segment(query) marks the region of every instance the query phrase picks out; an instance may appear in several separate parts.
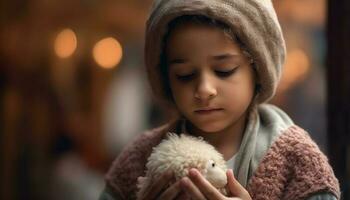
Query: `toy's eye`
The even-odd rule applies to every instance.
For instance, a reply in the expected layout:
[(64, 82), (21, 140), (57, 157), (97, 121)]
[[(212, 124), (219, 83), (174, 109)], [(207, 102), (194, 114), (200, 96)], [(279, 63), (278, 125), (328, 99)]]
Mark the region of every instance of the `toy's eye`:
[(212, 167), (215, 167), (215, 163), (212, 163)]

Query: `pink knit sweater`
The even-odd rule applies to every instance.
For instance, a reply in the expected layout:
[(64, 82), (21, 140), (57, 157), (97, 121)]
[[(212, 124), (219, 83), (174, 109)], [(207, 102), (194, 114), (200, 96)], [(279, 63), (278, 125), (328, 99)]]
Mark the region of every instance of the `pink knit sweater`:
[(340, 198), (339, 185), (338, 181), (335, 177), (333, 171), (328, 162), (326, 157), (319, 149), (304, 130), (296, 126), (293, 126), (288, 129), (276, 140), (262, 160), (250, 181), (249, 180), (248, 190), (253, 200), (261, 200), (286, 199), (291, 200), (304, 199), (317, 192), (332, 192), (338, 199)]
[[(296, 126), (291, 126), (280, 135), (274, 142), (261, 161), (248, 183), (247, 189), (254, 200), (273, 200), (284, 199), (293, 200), (304, 199), (318, 192), (329, 192), (335, 195), (339, 199), (340, 194), (338, 182), (326, 158), (316, 145), (304, 130)], [(113, 195), (126, 199), (135, 199), (137, 177), (144, 175), (145, 165), (153, 147), (157, 145), (169, 130), (174, 130), (175, 126), (174, 123), (170, 123), (156, 129), (146, 132), (138, 137), (135, 141), (129, 144), (125, 151), (115, 160), (106, 176), (107, 187), (112, 191)]]

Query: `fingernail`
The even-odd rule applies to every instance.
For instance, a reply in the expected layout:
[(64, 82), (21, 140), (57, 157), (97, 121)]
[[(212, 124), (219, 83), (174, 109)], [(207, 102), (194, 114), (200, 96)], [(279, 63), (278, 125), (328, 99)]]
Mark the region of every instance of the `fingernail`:
[(192, 168), (192, 170), (191, 168), (189, 172), (190, 176), (197, 176), (198, 175), (197, 170)]
[(232, 169), (230, 169), (230, 171), (233, 177), (235, 177)]
[(230, 173), (235, 180), (235, 177), (232, 169), (229, 169), (229, 175)]
[(186, 187), (188, 183), (189, 179), (187, 177), (183, 177), (180, 182), (181, 187)]

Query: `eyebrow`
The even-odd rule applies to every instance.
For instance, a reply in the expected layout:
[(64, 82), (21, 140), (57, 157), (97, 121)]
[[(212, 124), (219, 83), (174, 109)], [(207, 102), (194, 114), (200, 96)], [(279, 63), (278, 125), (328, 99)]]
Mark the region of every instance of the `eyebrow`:
[[(219, 61), (229, 59), (236, 57), (238, 57), (241, 55), (229, 53), (225, 53), (225, 54), (216, 55), (210, 56), (211, 61), (212, 60)], [(174, 59), (170, 60), (169, 65), (183, 64), (189, 61), (187, 60), (189, 59), (185, 59), (177, 58), (178, 59)]]

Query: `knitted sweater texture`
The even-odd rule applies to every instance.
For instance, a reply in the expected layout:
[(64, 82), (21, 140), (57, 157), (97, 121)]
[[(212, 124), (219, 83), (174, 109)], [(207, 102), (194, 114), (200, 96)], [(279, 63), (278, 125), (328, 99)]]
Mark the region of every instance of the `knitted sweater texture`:
[[(284, 199), (293, 200), (304, 199), (318, 192), (328, 192), (333, 194), (339, 199), (340, 195), (338, 182), (330, 166), (326, 157), (303, 129), (293, 125), (283, 132), (274, 142), (261, 161), (248, 183), (247, 189), (254, 200), (273, 200)], [(137, 178), (144, 175), (147, 159), (151, 153), (153, 147), (159, 144), (169, 130), (174, 130), (175, 123), (170, 123), (163, 126), (144, 133), (131, 143), (114, 162), (106, 176), (107, 187), (112, 191), (113, 195), (117, 196), (123, 199), (135, 199)]]

